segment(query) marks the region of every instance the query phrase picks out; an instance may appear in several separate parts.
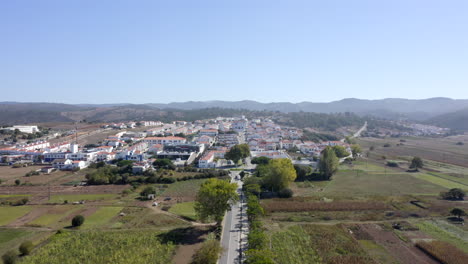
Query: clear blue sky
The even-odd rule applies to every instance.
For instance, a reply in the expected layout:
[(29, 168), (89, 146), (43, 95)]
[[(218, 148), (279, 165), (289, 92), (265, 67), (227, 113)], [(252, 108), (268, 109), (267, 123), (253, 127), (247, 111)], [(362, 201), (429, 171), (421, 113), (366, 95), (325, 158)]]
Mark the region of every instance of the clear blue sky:
[(148, 1), (21, 0), (17, 1), (0, 1), (0, 101), (31, 101), (77, 103), (161, 103), (192, 100), (257, 100), (263, 102), (331, 101), (349, 97), (371, 99), (392, 97), (419, 98), (437, 97), (468, 98), (468, 1), (413, 0), (323, 1), (284, 1), (226, 0)]

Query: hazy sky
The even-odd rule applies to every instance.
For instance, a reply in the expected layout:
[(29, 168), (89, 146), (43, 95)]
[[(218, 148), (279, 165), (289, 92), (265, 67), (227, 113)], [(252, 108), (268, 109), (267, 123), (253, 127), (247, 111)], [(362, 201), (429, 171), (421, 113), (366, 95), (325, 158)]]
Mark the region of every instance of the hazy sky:
[(55, 0), (6, 1), (0, 1), (0, 101), (37, 101), (75, 103), (148, 103), (196, 100), (257, 100), (262, 102), (281, 101), (330, 101), (350, 97), (370, 99), (393, 97), (418, 98), (439, 97), (468, 98), (468, 1), (415, 0), (315, 1), (196, 0), (178, 1)]

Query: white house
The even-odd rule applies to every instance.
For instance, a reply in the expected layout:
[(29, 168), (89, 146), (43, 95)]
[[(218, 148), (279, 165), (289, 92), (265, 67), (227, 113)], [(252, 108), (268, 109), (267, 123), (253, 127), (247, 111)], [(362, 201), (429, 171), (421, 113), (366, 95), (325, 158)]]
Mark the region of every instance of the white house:
[(172, 144), (173, 145), (182, 144), (186, 143), (186, 139), (181, 137), (169, 136), (167, 137), (148, 137), (144, 139), (144, 141), (151, 145), (160, 144), (164, 145), (168, 145)]

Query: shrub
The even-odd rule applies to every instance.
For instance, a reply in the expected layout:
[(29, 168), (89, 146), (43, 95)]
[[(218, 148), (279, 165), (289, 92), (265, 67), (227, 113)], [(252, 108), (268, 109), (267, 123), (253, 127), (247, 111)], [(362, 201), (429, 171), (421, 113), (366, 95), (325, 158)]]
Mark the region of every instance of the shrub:
[(210, 240), (205, 241), (199, 250), (193, 255), (191, 264), (216, 264), (219, 256), (222, 251), (222, 248), (217, 240), (213, 239), (208, 239)]
[(262, 249), (266, 248), (267, 244), (267, 238), (265, 234), (262, 230), (257, 229), (253, 229), (255, 230), (250, 231), (248, 235), (248, 241), (249, 249), (261, 250)]
[(75, 215), (77, 216), (73, 217), (72, 221), (72, 225), (73, 227), (77, 227), (81, 226), (84, 222), (85, 220), (84, 216), (80, 215)]
[(12, 250), (11, 250), (7, 252), (2, 256), (3, 263), (6, 264), (13, 264), (17, 262), (18, 256), (16, 252)]
[(440, 194), (442, 198), (442, 199), (449, 200), (463, 200), (466, 194), (464, 190), (457, 188), (453, 188), (446, 192), (443, 192)]
[(20, 245), (19, 250), (22, 255), (29, 255), (33, 249), (34, 247), (33, 243), (30, 241), (25, 241)]
[(21, 183), (22, 182), (18, 179), (16, 179), (15, 182), (16, 185), (20, 185)]
[(293, 192), (292, 190), (288, 188), (285, 188), (283, 189), (278, 192), (278, 196), (281, 198), (291, 198), (293, 196)]
[(399, 166), (397, 162), (393, 161), (387, 161), (387, 166), (392, 167), (398, 167)]
[(147, 199), (147, 196), (151, 194), (156, 194), (156, 189), (154, 188), (155, 187), (150, 186), (146, 187), (141, 193), (140, 191), (140, 195), (143, 199)]
[(386, 143), (382, 146), (385, 147), (391, 147), (391, 144), (390, 143)]

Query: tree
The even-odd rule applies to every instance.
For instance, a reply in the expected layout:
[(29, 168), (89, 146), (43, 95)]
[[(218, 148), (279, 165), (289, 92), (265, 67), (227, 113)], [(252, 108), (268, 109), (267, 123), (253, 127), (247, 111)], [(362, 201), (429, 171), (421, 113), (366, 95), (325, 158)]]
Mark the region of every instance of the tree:
[(73, 227), (77, 227), (81, 226), (84, 222), (85, 220), (84, 216), (80, 215), (75, 215), (77, 216), (73, 217), (72, 221), (72, 225)]
[(449, 191), (441, 193), (441, 197), (446, 200), (463, 200), (466, 194), (464, 190), (457, 188), (453, 188), (449, 190)]
[(15, 264), (18, 258), (18, 256), (16, 252), (12, 250), (11, 250), (7, 252), (2, 256), (3, 263), (6, 264)]
[(30, 254), (34, 247), (33, 243), (30, 241), (25, 241), (20, 245), (19, 250), (20, 252), (23, 256), (28, 255)]
[(423, 168), (423, 162), (421, 158), (419, 157), (413, 157), (413, 158), (409, 167), (411, 169), (415, 169), (417, 172), (419, 168)]
[(278, 191), (282, 189), (287, 188), (291, 182), (295, 180), (297, 176), (293, 165), (290, 159), (285, 158), (281, 159), (274, 159), (267, 165), (265, 165), (267, 170), (265, 174), (266, 174), (263, 178), (263, 182), (266, 188)]
[(248, 145), (246, 144), (240, 144), (238, 145), (234, 145), (227, 153), (226, 151), (225, 157), (226, 159), (231, 160), (236, 164), (238, 164), (239, 160), (246, 158), (250, 156), (250, 149)]
[(267, 164), (269, 163), (271, 159), (267, 157), (262, 156), (260, 157), (256, 157), (251, 160), (251, 163), (254, 164)]
[(252, 249), (250, 249), (245, 252), (246, 257), (245, 264), (276, 264), (273, 260), (273, 254), (271, 251), (264, 249), (260, 250)]
[(176, 168), (176, 167), (173, 162), (169, 159), (157, 159), (157, 160), (153, 162), (153, 166), (157, 168), (161, 168), (175, 170)]
[(145, 199), (147, 199), (148, 195), (152, 194), (156, 194), (156, 190), (153, 186), (149, 186), (144, 189), (144, 190), (140, 192), (140, 196)]
[(261, 230), (255, 229), (251, 231), (250, 231), (248, 235), (248, 241), (249, 249), (260, 250), (266, 248), (267, 242), (267, 237), (263, 231)]
[(361, 145), (354, 144), (352, 145), (351, 146), (352, 155), (354, 158), (358, 158), (357, 157), (361, 152), (362, 154), (362, 150), (360, 146)]
[(218, 260), (219, 256), (222, 251), (222, 247), (220, 245), (219, 241), (218, 241), (214, 239), (209, 239), (204, 242), (199, 250), (193, 255), (191, 264), (216, 264)]
[(211, 178), (204, 182), (201, 186), (197, 194), (195, 204), (195, 209), (197, 214), (202, 221), (205, 221), (210, 218), (214, 219), (217, 223), (218, 227), (220, 225), (224, 215), (225, 211), (231, 207), (231, 204), (239, 199), (237, 192), (237, 184), (233, 183), (229, 183), (228, 181)]
[(327, 146), (322, 153), (321, 156), (319, 163), (319, 170), (322, 175), (325, 179), (330, 180), (332, 176), (338, 169), (339, 161), (336, 155), (334, 150), (329, 146)]
[(336, 145), (332, 147), (335, 152), (335, 153), (338, 158), (342, 158), (346, 157), (350, 155), (350, 153), (348, 153), (344, 147), (339, 145)]
[(17, 179), (16, 178), (15, 183), (16, 185), (20, 185), (21, 184), (21, 180)]
[(294, 167), (298, 179), (304, 179), (309, 175), (312, 173), (312, 167), (305, 165), (303, 165), (295, 164)]
[(458, 208), (454, 208), (450, 211), (450, 215), (451, 214), (455, 216), (457, 216), (458, 219), (461, 220), (461, 216), (465, 216), (466, 214), (466, 212), (462, 209)]

